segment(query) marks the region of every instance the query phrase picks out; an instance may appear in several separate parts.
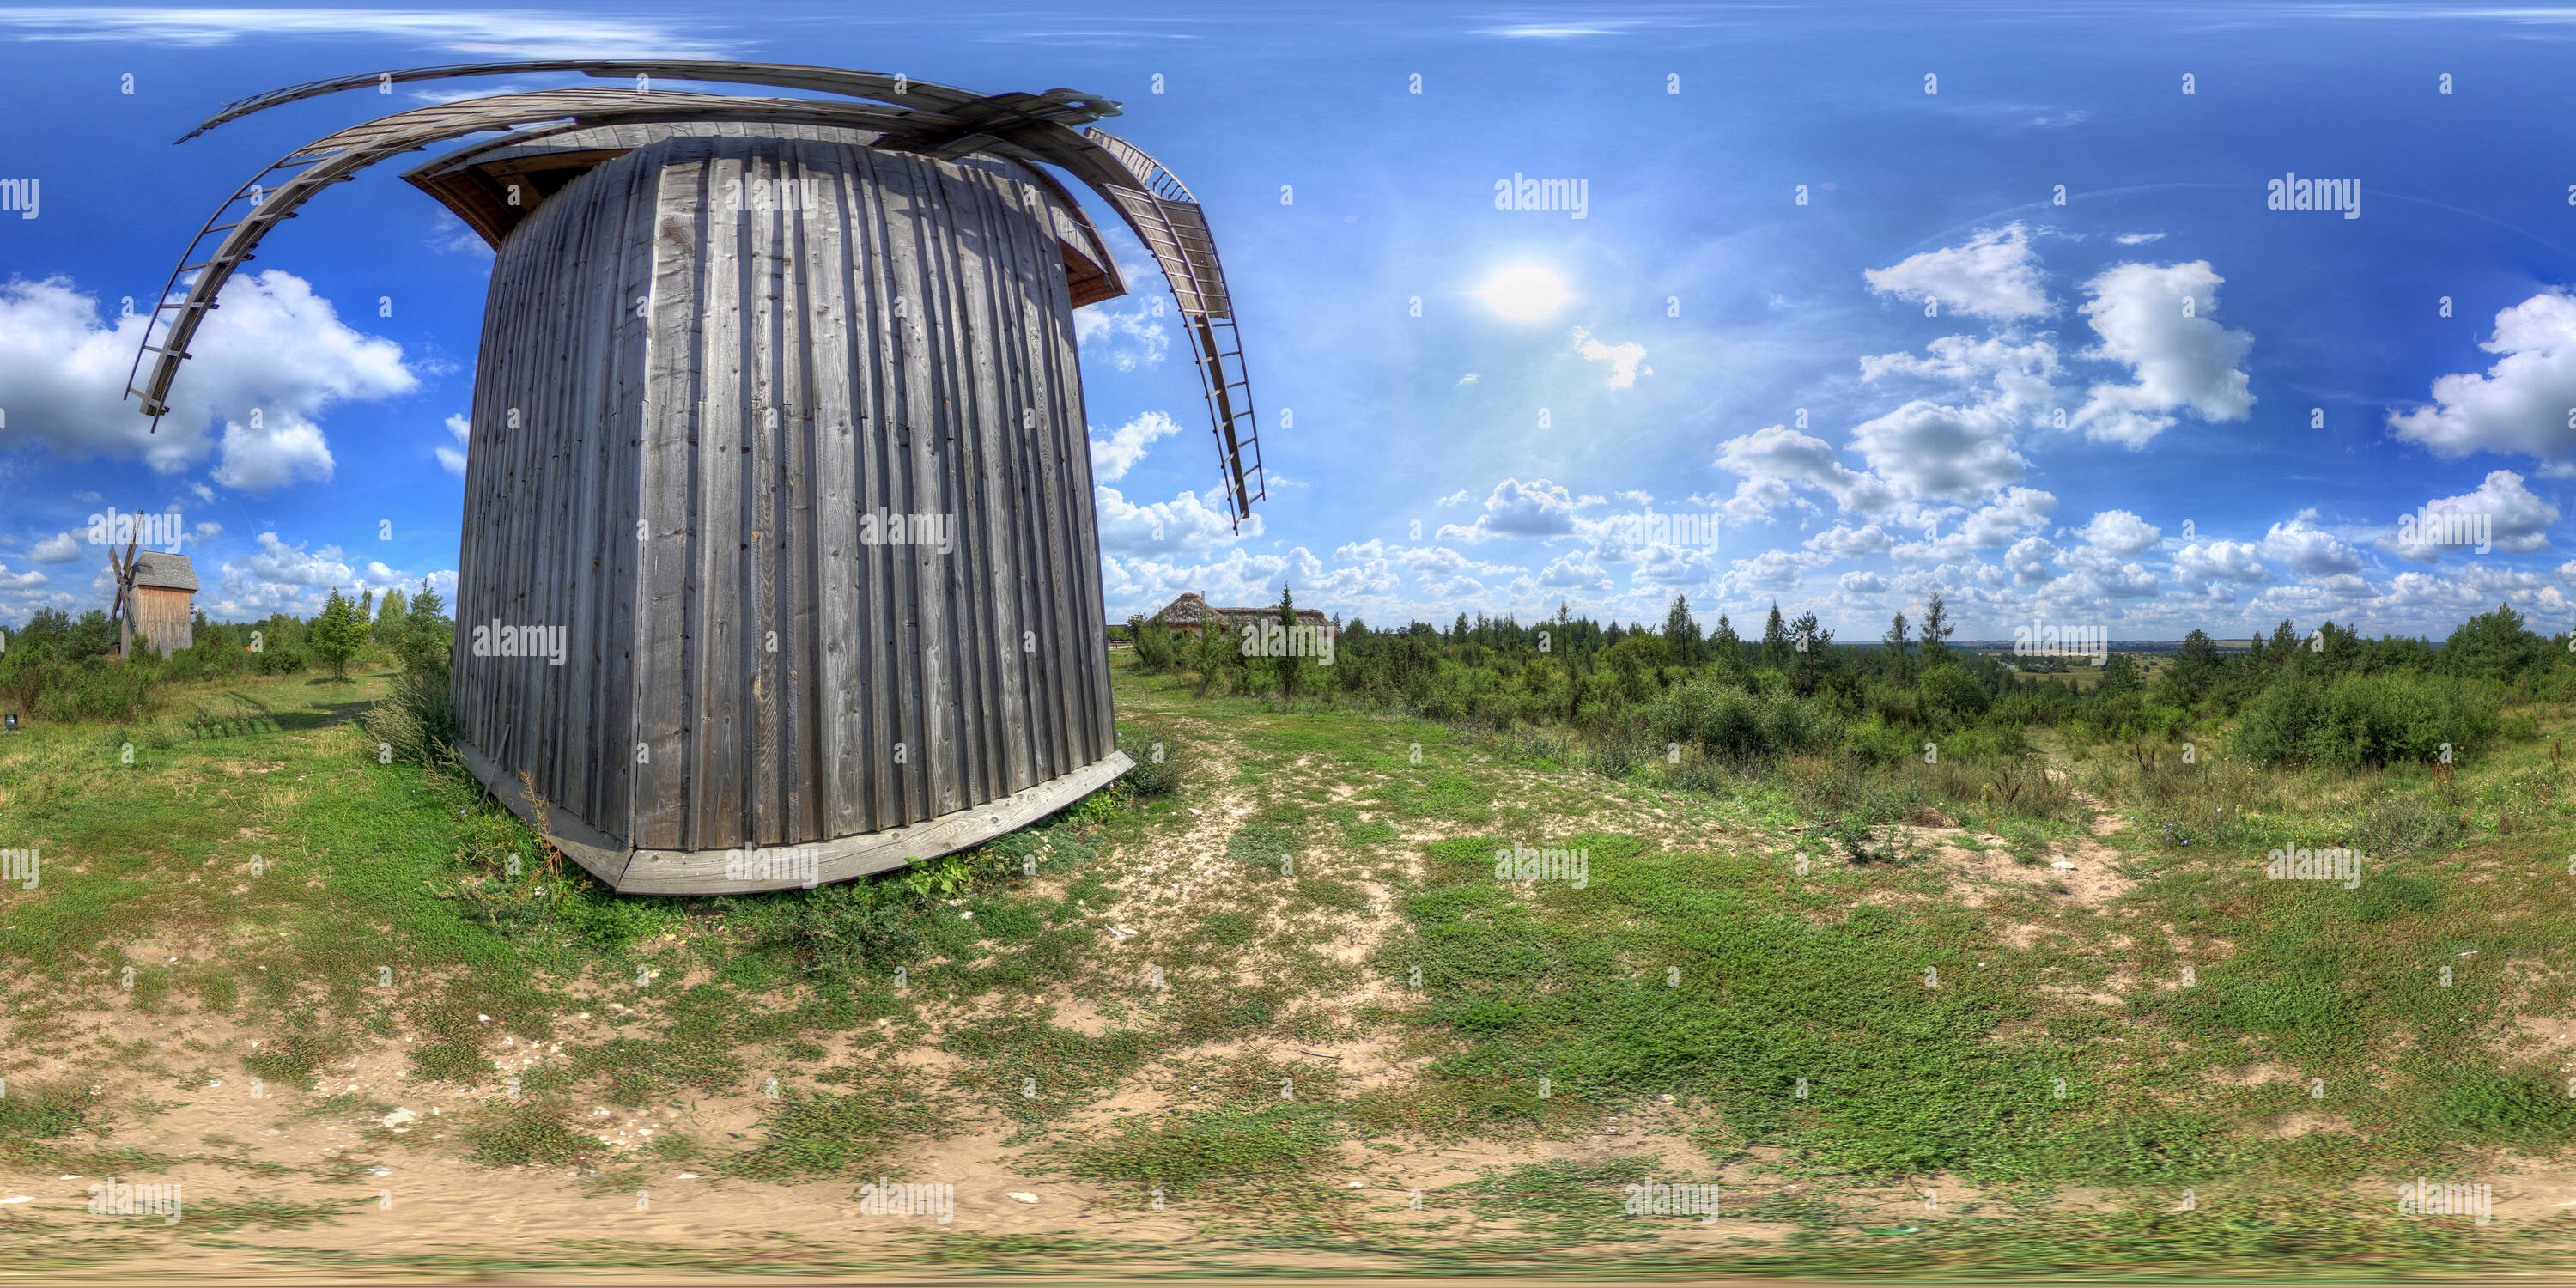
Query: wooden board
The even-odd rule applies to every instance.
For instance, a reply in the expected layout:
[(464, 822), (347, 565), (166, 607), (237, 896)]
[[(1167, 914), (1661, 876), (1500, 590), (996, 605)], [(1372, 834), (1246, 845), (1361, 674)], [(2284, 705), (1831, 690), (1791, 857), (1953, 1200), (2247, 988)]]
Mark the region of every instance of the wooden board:
[[(726, 870), (738, 856), (756, 859), (763, 850), (701, 851), (637, 850), (625, 846), (565, 810), (532, 797), (494, 762), (470, 747), (459, 746), (460, 758), (501, 802), (546, 837), (559, 851), (621, 894), (742, 894), (802, 886), (802, 880), (727, 877)], [(1100, 763), (977, 807), (907, 827), (826, 842), (799, 849), (796, 854), (812, 858), (816, 885), (850, 880), (966, 849), (1046, 817), (1109, 785), (1134, 765), (1125, 752), (1114, 752)]]
[[(681, 854), (843, 841), (927, 826), (1089, 771), (1114, 758), (1089, 460), (1066, 274), (1058, 244), (1061, 190), (993, 157), (946, 162), (852, 145), (807, 127), (739, 126), (651, 141), (574, 180), (513, 228), (496, 258), (473, 412), (454, 680), (464, 740), (506, 783), (625, 849)], [(564, 660), (475, 656), (472, 628), (496, 623), (562, 632)], [(869, 544), (863, 519), (935, 515), (926, 543)]]

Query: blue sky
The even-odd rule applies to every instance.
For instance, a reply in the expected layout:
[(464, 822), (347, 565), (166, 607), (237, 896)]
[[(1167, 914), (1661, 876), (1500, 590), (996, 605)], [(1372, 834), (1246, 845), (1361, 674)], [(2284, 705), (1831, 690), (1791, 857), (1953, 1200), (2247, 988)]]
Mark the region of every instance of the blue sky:
[[(1125, 103), (1110, 127), (1164, 160), (1207, 205), (1239, 305), (1272, 489), (1239, 534), (1225, 525), (1204, 404), (1149, 260), (1117, 231), (1133, 294), (1079, 313), (1112, 619), (1194, 589), (1220, 602), (1298, 601), (1374, 621), (1555, 608), (1654, 621), (1680, 591), (1709, 619), (1811, 607), (1847, 637), (1869, 638), (1941, 587), (1972, 638), (2038, 619), (2154, 639), (2334, 618), (2373, 633), (2433, 633), (2506, 598), (2553, 631), (2576, 625), (2576, 205), (2564, 71), (2576, 10), (2355, 6), (1236, 6), (819, 10), (752, 3), (719, 7), (0, 9), (0, 103), (15, 123), (0, 178), (39, 181), (38, 217), (0, 210), (0, 625), (45, 607), (105, 607), (104, 555), (81, 538), (93, 512), (178, 507), (213, 617), (312, 611), (329, 589), (434, 582), (452, 599), (462, 481), (452, 420), (468, 408), (489, 252), (387, 164), (325, 194), (265, 242), (198, 339), (159, 433), (120, 398), (139, 319), (190, 236), (233, 186), (300, 142), (449, 92), (596, 82), (512, 77), (324, 97), (170, 143), (227, 100), (323, 76), (450, 62), (643, 55), (821, 63), (899, 73), (988, 92), (1073, 87)], [(2267, 209), (2267, 180), (2357, 181), (2359, 212)], [(1583, 211), (1496, 209), (1497, 180), (1579, 180)], [(2484, 521), (2487, 547), (2429, 544), (2399, 521), (2428, 509)], [(1716, 542), (1646, 540), (1648, 512), (1716, 517)]]

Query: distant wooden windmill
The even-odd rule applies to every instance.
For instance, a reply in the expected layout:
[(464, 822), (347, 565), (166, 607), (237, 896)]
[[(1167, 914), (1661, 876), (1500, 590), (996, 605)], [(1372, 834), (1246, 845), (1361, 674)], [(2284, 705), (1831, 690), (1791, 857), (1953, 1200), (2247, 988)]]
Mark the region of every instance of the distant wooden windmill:
[(117, 656), (119, 660), (128, 660), (132, 657), (133, 625), (128, 606), (133, 597), (134, 584), (138, 571), (136, 552), (139, 534), (131, 535), (125, 553), (120, 557), (111, 543), (108, 547), (110, 570), (117, 589), (110, 614), (119, 624), (119, 644)]
[[(634, 81), (634, 87), (543, 90), (432, 104), (347, 129), (287, 155), (210, 217), (160, 302), (142, 410), (161, 416), (190, 338), (259, 237), (317, 192), (382, 159), (466, 134), (512, 128), (405, 174), (496, 247), (471, 420), (453, 674), (465, 763), (590, 871), (622, 890), (656, 893), (751, 890), (842, 879), (965, 847), (1061, 807), (1129, 767), (1114, 744), (1090, 467), (1071, 310), (1124, 294), (1124, 280), (1085, 212), (1045, 167), (1059, 167), (1103, 195), (1156, 256), (1172, 288), (1212, 413), (1228, 505), (1237, 523), (1266, 494), (1232, 302), (1199, 206), (1175, 177), (1135, 147), (1088, 124), (1117, 105), (1069, 90), (987, 96), (876, 73), (771, 64), (561, 60), (430, 68), (321, 81), (232, 104), (199, 129), (331, 91), (452, 77), (561, 71)], [(651, 78), (775, 85), (834, 97), (748, 98), (651, 88)]]

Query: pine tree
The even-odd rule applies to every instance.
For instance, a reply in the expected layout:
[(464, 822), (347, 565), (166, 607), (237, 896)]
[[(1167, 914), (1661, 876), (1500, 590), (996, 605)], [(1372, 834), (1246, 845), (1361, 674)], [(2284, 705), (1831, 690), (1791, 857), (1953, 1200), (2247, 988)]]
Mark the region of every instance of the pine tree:
[(1948, 658), (1949, 649), (1947, 641), (1955, 629), (1947, 611), (1945, 600), (1939, 591), (1935, 590), (1930, 597), (1919, 630), (1922, 654), (1926, 671)]
[(2132, 658), (2127, 653), (2115, 653), (2108, 658), (2096, 687), (2096, 698), (2112, 698), (2136, 689), (2139, 685), (2137, 668)]
[(1276, 611), (1281, 630), (1281, 650), (1273, 660), (1282, 699), (1294, 698), (1300, 681), (1300, 663), (1295, 647), (1297, 618), (1294, 608), (1292, 590), (1283, 581), (1283, 594)]
[(1760, 650), (1762, 665), (1770, 670), (1786, 670), (1793, 652), (1787, 629), (1776, 602), (1771, 607)]
[(1664, 631), (1668, 647), (1675, 662), (1681, 665), (1695, 665), (1700, 659), (1700, 634), (1696, 623), (1690, 613), (1686, 595), (1677, 595), (1669, 609)]
[(443, 615), (444, 603), (424, 578), (423, 589), (409, 599), (405, 618), (396, 637), (396, 650), (402, 659), (406, 673), (444, 673), (448, 669), (454, 636), (454, 624)]
[(1721, 616), (1708, 638), (1710, 651), (1719, 664), (1730, 671), (1739, 670), (1743, 664), (1741, 642), (1727, 614), (1721, 611)]
[(1827, 650), (1832, 640), (1832, 632), (1822, 628), (1815, 612), (1811, 609), (1802, 613), (1789, 627), (1792, 649), (1790, 670), (1793, 690), (1801, 696), (1810, 695), (1827, 667), (1828, 657)]
[(322, 614), (315, 620), (308, 633), (309, 647), (318, 658), (330, 667), (334, 680), (345, 680), (346, 665), (355, 655), (364, 641), (365, 627), (359, 617), (358, 606), (335, 589), (331, 593)]
[(406, 596), (399, 587), (389, 588), (377, 605), (371, 633), (381, 642), (392, 643), (406, 622), (408, 614)]
[(1911, 683), (1907, 674), (1909, 670), (1910, 625), (1905, 615), (1900, 611), (1894, 614), (1890, 628), (1883, 638), (1883, 643), (1892, 655), (1890, 675), (1895, 684), (1904, 685)]

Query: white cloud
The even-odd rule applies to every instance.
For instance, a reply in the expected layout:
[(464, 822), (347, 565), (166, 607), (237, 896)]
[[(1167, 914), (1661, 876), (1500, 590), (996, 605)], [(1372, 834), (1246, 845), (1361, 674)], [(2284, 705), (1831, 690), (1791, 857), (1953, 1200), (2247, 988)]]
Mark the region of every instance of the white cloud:
[(1155, 440), (1177, 433), (1180, 427), (1168, 414), (1160, 411), (1147, 411), (1115, 430), (1107, 440), (1095, 437), (1089, 440), (1096, 481), (1113, 481), (1120, 478), (1142, 459)]
[(1262, 534), (1262, 515), (1246, 516), (1240, 535), (1233, 530), (1225, 510), (1210, 507), (1199, 494), (1183, 491), (1171, 501), (1140, 505), (1128, 503), (1118, 491), (1105, 485), (1094, 485), (1101, 546), (1107, 552), (1144, 555), (1169, 553), (1202, 554), (1214, 547)]
[(2036, 257), (2030, 250), (2026, 226), (2016, 222), (2000, 229), (1981, 230), (1962, 245), (1914, 255), (1891, 267), (1864, 271), (1864, 277), (1874, 291), (1911, 300), (1934, 300), (1951, 312), (2001, 320), (2048, 315), (2055, 310), (2045, 293)]
[(0, 388), (9, 389), (9, 428), (0, 431), (0, 448), (40, 441), (62, 455), (140, 458), (165, 475), (188, 469), (220, 451), (215, 481), (252, 491), (330, 475), (331, 456), (316, 417), (339, 401), (383, 398), (411, 391), (419, 382), (393, 341), (365, 336), (340, 322), (332, 306), (292, 274), (273, 270), (234, 278), (222, 295), (223, 309), (211, 316), (190, 345), (194, 357), (182, 366), (157, 433), (122, 392), (146, 320), (140, 315), (101, 326), (96, 302), (61, 277), (0, 284)]
[(2387, 415), (2395, 436), (2424, 445), (2442, 455), (2456, 457), (2480, 450), (2527, 454), (2563, 464), (2576, 450), (2576, 425), (2569, 424), (2568, 408), (2576, 406), (2576, 296), (2555, 288), (2498, 312), (2493, 335), (2479, 347), (2502, 356), (2484, 374), (2460, 373), (2442, 375), (2432, 382), (2433, 406)]
[(1855, 428), (1854, 445), (1897, 496), (1909, 499), (1940, 499), (1968, 504), (2025, 476), (2029, 463), (2016, 451), (2017, 435), (2014, 417), (1994, 405), (1955, 407), (1917, 399)]
[(257, 428), (227, 419), (222, 437), (220, 457), (211, 475), (219, 483), (244, 491), (263, 493), (293, 482), (329, 480), (334, 470), (335, 462), (318, 425), (296, 420)]
[(2059, 503), (2053, 493), (2025, 487), (2010, 487), (1992, 504), (1970, 514), (1960, 529), (1973, 548), (1990, 548), (2006, 544), (2023, 532), (2043, 525)]
[(1480, 373), (1470, 372), (1460, 378), (1452, 388), (1461, 387), (1476, 383), (1480, 380)]
[(5, 565), (0, 565), (0, 589), (26, 589), (49, 584), (49, 580), (44, 573), (32, 570), (23, 573), (12, 574)]
[(1613, 590), (1613, 583), (1607, 573), (1584, 552), (1571, 551), (1547, 565), (1539, 574), (1537, 580), (1540, 585), (1556, 588), (1607, 594)]
[(1842, 524), (1809, 537), (1803, 544), (1806, 548), (1840, 558), (1858, 558), (1886, 552), (1892, 544), (1891, 539), (1878, 524), (1873, 523), (1856, 530)]
[[(1635, 553), (1636, 566), (1632, 573), (1632, 581), (1640, 585), (1687, 586), (1706, 584), (1717, 578), (1718, 556), (1714, 547), (1682, 546), (1657, 543), (1641, 547)], [(1799, 555), (1791, 558), (1824, 562), (1823, 556)]]
[(1103, 557), (1104, 595), (1114, 621), (1133, 611), (1150, 612), (1161, 608), (1183, 592), (1197, 592), (1217, 607), (1276, 604), (1283, 586), (1294, 585), (1302, 607), (1322, 607), (1309, 601), (1326, 597), (1328, 583), (1340, 574), (1325, 574), (1321, 561), (1301, 545), (1284, 555), (1254, 555), (1237, 546), (1213, 563), (1191, 565), (1140, 558)]
[(2122, 509), (2098, 512), (2078, 534), (2092, 547), (2125, 557), (2156, 547), (2162, 538), (2160, 529), (2145, 522), (2133, 513)]
[(1140, 303), (1130, 309), (1119, 309), (1103, 303), (1074, 312), (1077, 344), (1089, 344), (1116, 369), (1124, 372), (1161, 363), (1169, 348), (1169, 335), (1163, 321), (1150, 314), (1148, 304)]
[(1640, 506), (1649, 506), (1653, 504), (1654, 499), (1652, 495), (1640, 490), (1627, 490), (1614, 493), (1615, 498)]
[(1830, 562), (1829, 556), (1780, 550), (1765, 551), (1751, 560), (1734, 560), (1728, 580), (1729, 590), (1774, 593), (1785, 593), (1795, 589), (1806, 571)]
[(1447, 579), (1469, 574), (1494, 574), (1522, 571), (1520, 566), (1479, 561), (1448, 547), (1432, 545), (1390, 550), (1386, 556), (1426, 581), (1433, 579)]
[(2053, 378), (2060, 370), (2056, 347), (2044, 340), (2024, 340), (1998, 336), (1981, 338), (1957, 335), (1937, 338), (1926, 345), (1928, 358), (1900, 352), (1860, 358), (1863, 379), (1875, 381), (1890, 375), (1907, 375), (1972, 388), (1991, 383), (1990, 406), (2017, 417), (2055, 400)]
[(261, 581), (308, 587), (336, 587), (350, 584), (355, 575), (338, 546), (326, 546), (310, 552), (300, 546), (288, 546), (273, 532), (263, 532), (258, 539), (259, 551), (247, 559), (241, 569)]
[(1817, 507), (1800, 495), (1790, 483), (1778, 477), (1740, 479), (1733, 496), (1714, 505), (1730, 522), (1749, 526), (1767, 522), (1773, 514), (1786, 507), (1815, 512)]
[(2187, 581), (2223, 581), (2252, 585), (2272, 581), (2274, 574), (2260, 561), (2261, 552), (2255, 543), (2227, 541), (2222, 539), (2186, 545), (2176, 554), (2173, 567), (2174, 576)]
[(1879, 594), (1885, 590), (1885, 583), (1876, 573), (1856, 570), (1842, 574), (1838, 583), (1843, 592), (1855, 594)]
[[(435, 252), (442, 254), (463, 254), (489, 260), (495, 255), (493, 249), (481, 236), (450, 213), (441, 210), (433, 219), (427, 244)], [(476, 86), (470, 89), (455, 91), (443, 101), (457, 101), (468, 97), (515, 92), (526, 87), (508, 86)], [(419, 98), (428, 96), (417, 92), (412, 96)]]
[(42, 564), (59, 564), (73, 561), (81, 556), (83, 541), (66, 532), (58, 532), (55, 536), (39, 542), (29, 550), (29, 558), (34, 562)]
[[(1755, 480), (1778, 480), (1784, 483), (1817, 488), (1830, 493), (1844, 510), (1876, 515), (1896, 502), (1885, 480), (1841, 465), (1833, 448), (1820, 439), (1776, 425), (1720, 443), (1716, 466)], [(1746, 522), (1746, 516), (1729, 509), (1730, 517)], [(1739, 487), (1738, 500), (1746, 499), (1746, 491)]]
[(1554, 536), (1574, 531), (1574, 512), (1580, 502), (1567, 490), (1544, 479), (1534, 479), (1525, 484), (1509, 476), (1497, 484), (1484, 503), (1485, 512), (1471, 525), (1443, 525), (1436, 534), (1439, 539), (1479, 542), (1500, 537)]
[(1444, 507), (1463, 503), (1469, 499), (1470, 493), (1467, 489), (1462, 489), (1457, 492), (1434, 502), (1436, 506)]
[(470, 437), (470, 421), (466, 415), (449, 415), (445, 420), (445, 427), (452, 439), (452, 444), (441, 444), (434, 447), (435, 454), (443, 469), (460, 478), (465, 475)]
[(2044, 538), (2033, 536), (2015, 542), (2003, 556), (2003, 566), (2016, 582), (2023, 585), (2044, 585), (2057, 579), (2061, 573), (2052, 565), (2060, 553), (2058, 548)]
[(2128, 233), (2115, 236), (2114, 241), (2122, 245), (2141, 245), (2163, 239), (2167, 234), (2160, 232), (2155, 233)]
[(1652, 374), (1651, 368), (1640, 368), (1647, 351), (1642, 345), (1631, 342), (1613, 346), (1604, 344), (1593, 338), (1585, 328), (1575, 327), (1572, 333), (1577, 351), (1585, 360), (1609, 363), (1608, 387), (1616, 389), (1632, 388), (1639, 374)]
[(2060, 562), (2072, 568), (2071, 591), (2080, 600), (2145, 598), (2155, 595), (2159, 588), (2158, 578), (2148, 569), (2135, 561), (2125, 561), (2102, 549), (2087, 548), (2063, 553)]
[(2239, 366), (2253, 345), (2250, 333), (2228, 330), (2214, 320), (2216, 287), (2223, 283), (2206, 261), (2164, 266), (2130, 263), (2115, 266), (2085, 284), (2091, 298), (2081, 308), (2100, 337), (2100, 345), (2080, 356), (2127, 363), (2135, 376), (2131, 384), (2096, 383), (2069, 423), (2091, 440), (2141, 448), (2175, 422), (2174, 412), (2188, 408), (2207, 421), (2245, 420), (2253, 403), (2248, 374)]
[[(2529, 491), (2520, 474), (2501, 469), (2490, 472), (2478, 488), (2459, 496), (2431, 499), (2422, 508), (2437, 516), (2452, 515), (2484, 518), (2486, 542), (2492, 549), (2509, 553), (2530, 553), (2550, 548), (2546, 530), (2561, 519), (2560, 510)], [(2419, 563), (2436, 561), (2443, 547), (2426, 540), (2430, 537), (2476, 534), (2415, 532), (2415, 542), (2402, 541), (2407, 530), (2401, 526), (2372, 541), (2375, 548)], [(2450, 547), (2461, 554), (2476, 552), (2477, 541)], [(2420, 523), (2419, 515), (2406, 517)]]
[(2283, 524), (2274, 524), (2260, 544), (2262, 556), (2284, 562), (2303, 575), (2317, 577), (2359, 573), (2364, 561), (2359, 550), (2334, 535), (2316, 527), (2304, 516)]

